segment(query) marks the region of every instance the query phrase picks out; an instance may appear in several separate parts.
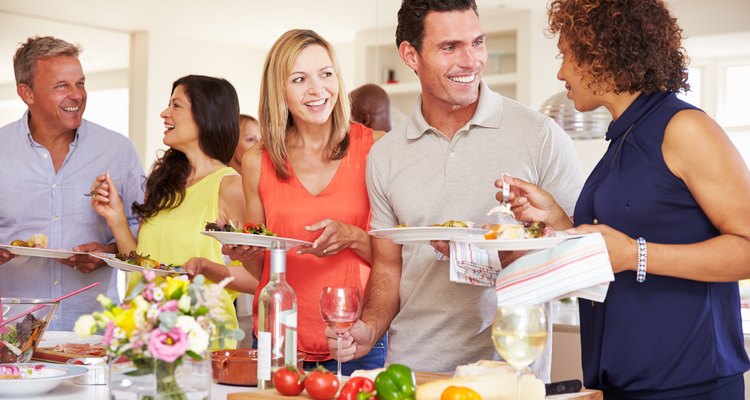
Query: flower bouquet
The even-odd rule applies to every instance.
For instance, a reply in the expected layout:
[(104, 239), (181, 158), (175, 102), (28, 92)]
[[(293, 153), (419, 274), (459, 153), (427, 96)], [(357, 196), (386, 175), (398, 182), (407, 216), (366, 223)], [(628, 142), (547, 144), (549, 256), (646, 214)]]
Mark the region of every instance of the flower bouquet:
[[(219, 348), (224, 338), (233, 337), (240, 341), (244, 333), (227, 328), (229, 317), (223, 310), (220, 299), (227, 293), (222, 289), (232, 278), (227, 279), (217, 284), (207, 282), (202, 275), (197, 275), (191, 283), (186, 276), (172, 276), (156, 280), (154, 271), (143, 270), (143, 279), (134, 289), (131, 296), (119, 306), (101, 294), (97, 299), (103, 307), (103, 311), (81, 316), (77, 321), (74, 328), (79, 337), (87, 337), (99, 331), (104, 331), (103, 343), (110, 358), (110, 388), (113, 393), (120, 391), (137, 393), (139, 399), (159, 399), (180, 400), (192, 398), (189, 393), (194, 391), (203, 392), (197, 398), (207, 398), (211, 377), (211, 368), (209, 350), (212, 340), (218, 340)], [(188, 369), (181, 374), (188, 377), (181, 384), (180, 369)], [(119, 379), (115, 385), (113, 379)]]

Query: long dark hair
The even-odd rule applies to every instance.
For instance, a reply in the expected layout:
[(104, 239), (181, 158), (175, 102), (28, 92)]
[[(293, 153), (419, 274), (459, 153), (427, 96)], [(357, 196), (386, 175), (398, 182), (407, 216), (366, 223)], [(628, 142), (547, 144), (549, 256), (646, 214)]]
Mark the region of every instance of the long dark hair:
[[(175, 81), (172, 86), (172, 93), (181, 84), (190, 102), (193, 118), (198, 127), (199, 146), (206, 155), (227, 164), (231, 159), (239, 139), (239, 102), (235, 88), (225, 79), (196, 75), (188, 75)], [(186, 154), (170, 147), (154, 164), (145, 185), (145, 199), (143, 204), (132, 203), (133, 213), (141, 220), (145, 220), (156, 215), (159, 211), (178, 207), (184, 199), (187, 178), (190, 172), (190, 167)]]

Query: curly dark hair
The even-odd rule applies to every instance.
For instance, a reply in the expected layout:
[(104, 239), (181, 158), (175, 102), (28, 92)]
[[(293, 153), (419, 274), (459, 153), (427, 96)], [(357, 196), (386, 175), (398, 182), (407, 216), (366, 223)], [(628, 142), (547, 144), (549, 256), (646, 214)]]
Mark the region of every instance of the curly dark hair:
[(687, 67), (688, 58), (682, 45), (682, 30), (661, 0), (553, 0), (548, 7), (549, 22), (548, 33), (552, 35), (559, 34), (569, 47), (572, 57), (589, 79), (588, 86), (594, 90), (627, 93), (643, 92), (647, 94), (668, 91), (689, 90)]
[[(199, 129), (199, 146), (205, 154), (226, 164), (231, 160), (239, 138), (239, 103), (237, 93), (232, 84), (225, 79), (196, 75), (189, 75), (176, 80), (172, 86), (172, 93), (181, 84), (190, 102), (193, 118)], [(154, 216), (161, 210), (179, 207), (185, 195), (187, 178), (191, 170), (185, 154), (170, 147), (154, 164), (145, 185), (145, 199), (143, 204), (132, 203), (132, 211), (142, 221)]]
[(421, 52), (422, 44), (424, 36), (424, 19), (430, 11), (440, 12), (472, 10), (478, 15), (477, 6), (475, 0), (403, 0), (397, 15), (398, 23), (396, 31), (396, 45), (398, 48), (403, 41), (407, 41), (417, 52)]

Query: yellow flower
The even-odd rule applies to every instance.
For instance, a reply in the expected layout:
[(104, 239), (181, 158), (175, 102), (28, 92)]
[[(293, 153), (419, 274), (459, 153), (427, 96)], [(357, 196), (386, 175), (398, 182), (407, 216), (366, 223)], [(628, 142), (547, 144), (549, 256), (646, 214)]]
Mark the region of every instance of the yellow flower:
[(137, 309), (141, 310), (146, 311), (149, 309), (149, 304), (141, 295), (137, 295), (132, 301), (132, 305), (134, 305)]
[(135, 314), (136, 308), (130, 308), (119, 313), (115, 313), (114, 323), (118, 327), (125, 331), (127, 337), (130, 337), (132, 332), (136, 326)]
[(166, 277), (166, 284), (161, 285), (165, 295), (165, 298), (170, 299), (179, 299), (183, 293), (187, 293), (190, 283), (188, 280), (184, 280), (177, 277)]

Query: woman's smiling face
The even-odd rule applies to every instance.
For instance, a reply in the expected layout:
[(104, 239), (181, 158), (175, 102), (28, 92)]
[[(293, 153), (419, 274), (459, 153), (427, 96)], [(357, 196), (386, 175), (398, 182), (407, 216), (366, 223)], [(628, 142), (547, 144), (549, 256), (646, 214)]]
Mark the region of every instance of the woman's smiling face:
[(334, 69), (330, 56), (326, 50), (321, 45), (311, 45), (300, 52), (287, 79), (285, 86), (285, 98), (289, 112), (292, 116), (296, 124), (304, 123), (316, 125), (322, 125), (328, 121), (338, 98), (339, 81)]

